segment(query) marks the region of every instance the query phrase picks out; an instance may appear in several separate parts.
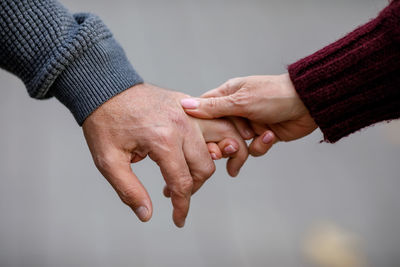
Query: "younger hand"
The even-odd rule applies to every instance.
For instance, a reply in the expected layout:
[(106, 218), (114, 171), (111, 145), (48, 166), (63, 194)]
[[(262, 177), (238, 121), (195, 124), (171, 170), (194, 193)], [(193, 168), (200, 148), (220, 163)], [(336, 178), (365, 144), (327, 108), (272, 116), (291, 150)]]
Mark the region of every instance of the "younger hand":
[(228, 116), (235, 116), (247, 118), (250, 122), (255, 132), (260, 135), (253, 142), (249, 149), (250, 153), (257, 156), (266, 153), (273, 143), (280, 141), (291, 141), (306, 136), (315, 130), (317, 126), (299, 97), (292, 83), (288, 74), (274, 76), (253, 76), (231, 79), (219, 87), (205, 94), (200, 98), (183, 99), (181, 103), (187, 113), (198, 118), (216, 118)]

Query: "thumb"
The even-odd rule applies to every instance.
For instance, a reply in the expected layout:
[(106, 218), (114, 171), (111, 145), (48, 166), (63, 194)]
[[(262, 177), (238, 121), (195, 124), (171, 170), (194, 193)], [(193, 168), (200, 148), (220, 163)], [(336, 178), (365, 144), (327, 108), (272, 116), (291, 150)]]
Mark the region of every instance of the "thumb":
[(99, 170), (114, 188), (123, 202), (130, 207), (141, 221), (148, 221), (152, 215), (152, 204), (148, 193), (130, 167), (130, 162), (124, 162), (123, 158), (113, 157), (111, 156), (96, 163)]
[(218, 97), (202, 98), (186, 98), (181, 100), (181, 104), (185, 111), (188, 114), (198, 118), (209, 119), (218, 118), (228, 116), (240, 116), (241, 110), (235, 102), (232, 94), (227, 96)]

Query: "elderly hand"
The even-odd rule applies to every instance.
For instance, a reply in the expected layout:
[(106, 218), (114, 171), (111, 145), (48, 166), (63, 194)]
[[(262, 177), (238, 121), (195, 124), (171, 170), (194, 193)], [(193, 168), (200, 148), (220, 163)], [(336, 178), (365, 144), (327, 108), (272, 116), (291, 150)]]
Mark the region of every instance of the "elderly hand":
[[(254, 76), (231, 79), (219, 87), (203, 95), (204, 98), (195, 98), (183, 99), (181, 103), (187, 113), (198, 118), (205, 118), (209, 119), (227, 116), (235, 116), (247, 118), (254, 130), (259, 136), (255, 138), (249, 148), (250, 155), (259, 156), (265, 154), (276, 141), (290, 141), (300, 138), (309, 134), (317, 128), (316, 124), (296, 92), (288, 74), (274, 76)], [(245, 126), (238, 126), (242, 128)]]
[[(174, 208), (173, 215), (173, 220), (178, 227), (183, 227), (189, 208), (191, 194), (198, 190), (201, 186), (215, 171), (215, 166), (205, 142), (218, 142), (221, 148), (227, 147), (227, 154), (231, 153), (227, 166), (230, 173), (236, 175), (248, 156), (247, 148), (245, 143), (232, 125), (224, 120), (209, 121), (196, 119), (185, 114), (179, 102), (185, 95), (169, 91), (147, 84), (141, 84), (133, 87), (112, 98), (101, 106), (84, 121), (83, 130), (95, 164), (99, 170), (115, 189), (122, 201), (132, 208), (141, 221), (148, 221), (152, 215), (152, 203), (147, 192), (131, 169), (130, 164), (144, 159), (147, 155), (159, 165), (167, 186), (164, 193), (170, 197)], [(219, 149), (214, 146), (208, 146), (218, 154)]]

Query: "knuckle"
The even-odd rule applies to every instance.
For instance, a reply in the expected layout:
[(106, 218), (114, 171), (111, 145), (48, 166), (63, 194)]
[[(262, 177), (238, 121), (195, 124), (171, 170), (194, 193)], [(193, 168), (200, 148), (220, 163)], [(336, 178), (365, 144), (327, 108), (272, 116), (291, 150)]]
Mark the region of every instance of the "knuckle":
[(186, 179), (182, 181), (181, 180), (180, 186), (180, 190), (185, 193), (187, 192), (191, 192), (193, 185), (193, 183), (191, 179)]
[(193, 178), (194, 180), (202, 182), (207, 180), (215, 173), (216, 169), (215, 164), (212, 162), (208, 162), (204, 164), (204, 165), (200, 170), (195, 173), (193, 173)]
[(243, 90), (239, 90), (234, 94), (230, 95), (228, 98), (230, 102), (234, 105), (238, 107), (244, 107), (248, 105), (250, 101), (250, 95)]
[(207, 179), (211, 177), (215, 172), (216, 171), (216, 167), (214, 163), (213, 162), (209, 162), (211, 163), (208, 163), (204, 169), (204, 175), (206, 178)]
[(225, 83), (227, 88), (229, 89), (230, 88), (234, 86), (239, 82), (241, 78), (232, 78), (230, 79)]
[(231, 90), (234, 85), (234, 79), (230, 79), (224, 83), (220, 88), (220, 92), (221, 94), (227, 96), (225, 95), (229, 95), (231, 94)]
[(174, 185), (170, 188), (172, 192), (176, 195), (183, 197), (187, 195), (191, 192), (193, 187), (193, 183), (192, 179), (187, 178), (185, 179), (181, 179), (178, 183)]
[(100, 171), (110, 171), (113, 167), (116, 162), (116, 161), (115, 157), (106, 153), (104, 154), (100, 154), (96, 155), (93, 157), (95, 165)]
[(208, 106), (210, 109), (214, 109), (219, 106), (218, 105), (217, 99), (218, 98), (212, 97), (208, 99), (207, 100)]
[(229, 79), (224, 85), (222, 88), (222, 93), (226, 95), (227, 94), (228, 94), (230, 90), (233, 86), (234, 82), (234, 79)]
[(175, 131), (172, 127), (168, 126), (164, 126), (162, 127), (157, 127), (153, 129), (153, 133), (152, 134), (157, 142), (158, 143), (169, 145), (173, 142), (175, 136)]

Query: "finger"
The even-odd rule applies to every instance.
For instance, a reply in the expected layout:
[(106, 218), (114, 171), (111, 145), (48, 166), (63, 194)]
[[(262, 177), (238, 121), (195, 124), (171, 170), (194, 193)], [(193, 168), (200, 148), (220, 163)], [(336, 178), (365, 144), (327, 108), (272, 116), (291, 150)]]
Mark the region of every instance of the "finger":
[[(246, 161), (249, 155), (247, 145), (243, 139), (238, 136), (236, 136), (235, 140), (237, 141), (238, 147), (237, 152), (231, 155), (227, 162), (227, 170), (230, 176), (235, 177), (239, 174), (240, 170)], [(230, 143), (232, 142), (228, 140), (230, 139), (226, 139), (221, 142), (225, 141)], [(225, 147), (225, 151), (227, 151), (226, 149)]]
[(241, 88), (241, 87), (243, 83), (244, 79), (239, 77), (240, 78), (235, 78), (231, 79), (224, 83), (220, 86), (207, 92), (201, 96), (203, 98), (218, 97), (231, 95)]
[(241, 168), (244, 164), (248, 157), (248, 151), (246, 143), (242, 139), (238, 137), (234, 139), (230, 138), (227, 138), (219, 142), (218, 145), (223, 152), (223, 157), (229, 157), (227, 164), (227, 171), (230, 176), (235, 177), (239, 174)]
[(230, 158), (227, 163), (228, 173), (232, 176), (237, 176), (241, 167), (242, 167), (248, 156), (248, 151), (247, 146), (245, 142), (232, 124), (228, 120), (222, 119), (217, 119), (213, 120), (199, 120), (199, 124), (201, 128), (204, 138), (206, 142), (216, 142), (221, 150), (224, 156), (229, 156)]
[(261, 135), (256, 137), (252, 142), (249, 147), (249, 152), (252, 156), (256, 157), (261, 156), (267, 153), (269, 150), (278, 140), (273, 132), (269, 130), (267, 130)]
[(237, 129), (241, 136), (244, 140), (249, 140), (255, 137), (255, 133), (247, 120), (243, 118), (237, 117), (228, 117), (229, 120), (234, 124), (236, 129)]
[[(209, 151), (208, 146), (201, 133), (199, 128), (197, 134), (198, 138), (185, 139), (183, 146), (184, 155), (190, 171), (191, 175), (193, 179), (193, 183), (192, 194), (195, 194), (201, 187), (212, 175), (215, 171), (215, 165), (210, 155)], [(196, 133), (194, 132), (188, 136), (196, 137)]]
[(165, 197), (170, 198), (171, 196), (171, 191), (169, 190), (167, 185), (165, 185), (163, 189), (163, 193)]
[(251, 121), (250, 120), (250, 124), (256, 135), (259, 136), (263, 134), (268, 130), (270, 130), (267, 125), (258, 123)]
[(106, 178), (116, 191), (123, 202), (130, 207), (131, 207), (139, 219), (144, 222), (149, 220), (151, 218), (153, 210), (151, 200), (147, 192), (130, 167), (130, 158), (117, 152), (114, 155), (110, 154), (106, 157), (98, 158), (96, 160), (96, 165), (105, 178)]
[[(229, 154), (235, 153), (237, 149), (235, 148), (232, 149), (233, 146), (238, 147), (237, 142), (233, 140), (231, 141), (226, 140), (224, 143), (220, 145), (212, 142), (207, 144), (208, 149), (212, 159), (215, 160), (219, 160), (223, 158), (222, 150), (231, 145), (232, 146), (228, 148)], [(194, 178), (194, 183), (192, 193), (193, 194), (197, 192), (207, 179), (204, 180), (204, 182), (196, 182), (195, 179), (197, 178)], [(169, 198), (171, 194), (170, 190), (169, 190), (167, 185), (163, 189), (163, 193), (165, 197)], [(228, 157), (227, 153), (225, 152), (226, 157)]]
[(222, 153), (220, 148), (216, 143), (210, 142), (212, 143), (207, 143), (209, 153), (210, 153), (212, 159), (214, 160), (218, 160), (222, 158)]
[[(221, 149), (224, 149), (224, 147), (220, 148), (216, 143), (207, 143), (208, 150), (210, 155), (213, 160), (219, 160), (222, 158), (222, 154)], [(169, 191), (168, 186), (165, 186), (163, 189), (163, 193), (165, 197), (169, 198), (171, 194), (170, 189)], [(192, 192), (193, 195), (201, 186), (201, 184), (198, 184), (196, 187), (195, 181)]]
[(148, 155), (159, 165), (164, 178), (170, 192), (171, 201), (174, 209), (173, 212), (173, 221), (177, 227), (183, 227), (189, 210), (190, 203), (190, 199), (193, 183), (181, 146), (170, 144), (166, 144), (165, 147), (159, 147), (156, 149), (152, 149), (153, 152)]
[(219, 142), (218, 141), (218, 146), (222, 153), (222, 157), (225, 158), (229, 158), (233, 156), (239, 149), (240, 145), (239, 144), (235, 139), (231, 138), (226, 138)]
[(209, 119), (224, 117), (229, 116), (242, 116), (246, 114), (244, 108), (243, 110), (243, 105), (239, 105), (236, 101), (234, 95), (230, 95), (221, 97), (201, 98), (186, 98), (181, 100), (181, 104), (187, 114), (189, 114), (195, 117)]

